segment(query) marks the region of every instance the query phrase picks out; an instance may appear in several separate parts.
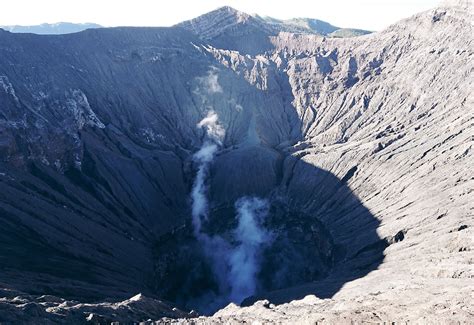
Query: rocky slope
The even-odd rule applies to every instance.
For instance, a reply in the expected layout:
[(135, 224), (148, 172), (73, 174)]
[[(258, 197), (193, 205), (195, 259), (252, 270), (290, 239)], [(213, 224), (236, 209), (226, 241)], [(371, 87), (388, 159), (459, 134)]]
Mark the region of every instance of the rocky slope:
[[(192, 156), (207, 138), (196, 125), (212, 110), (225, 130), (222, 147), (211, 166), (209, 179), (210, 231), (227, 237), (235, 222), (233, 214), (234, 201), (247, 194), (268, 198), (272, 207), (268, 224), (277, 239), (267, 250), (258, 276), (259, 292), (241, 303), (249, 307), (228, 306), (209, 318), (197, 318), (191, 322), (210, 323), (251, 321), (280, 322), (421, 321), (466, 321), (473, 317), (472, 309), (474, 180), (472, 175), (474, 130), (472, 6), (468, 1), (455, 1), (396, 23), (384, 31), (350, 39), (329, 38), (314, 34), (275, 32), (249, 15), (228, 9), (223, 17), (222, 9), (174, 28), (122, 28), (91, 30), (72, 35), (50, 36), (21, 35), (0, 31), (0, 243), (0, 277), (4, 285), (0, 322), (14, 322), (34, 308), (25, 321), (99, 319), (128, 321), (191, 316), (156, 301), (164, 298), (190, 309), (196, 296), (214, 286), (191, 230), (189, 197), (196, 169)], [(140, 292), (153, 312), (134, 309), (131, 317), (114, 311), (123, 303), (103, 302), (129, 298)], [(43, 294), (56, 296), (50, 304), (44, 304)]]

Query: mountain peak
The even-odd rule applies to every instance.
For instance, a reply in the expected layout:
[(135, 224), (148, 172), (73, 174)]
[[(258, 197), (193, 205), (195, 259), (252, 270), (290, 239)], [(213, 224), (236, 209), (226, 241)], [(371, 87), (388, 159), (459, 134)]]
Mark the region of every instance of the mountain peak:
[(204, 14), (195, 18), (178, 24), (177, 26), (179, 26), (189, 30), (199, 35), (204, 39), (211, 39), (221, 34), (226, 30), (240, 24), (250, 23), (259, 24), (259, 21), (250, 15), (246, 13), (237, 10), (229, 6), (224, 6), (212, 11)]
[(242, 12), (230, 6), (222, 6), (218, 8), (215, 10), (210, 12), (224, 11), (228, 11), (227, 12), (238, 14), (236, 13), (240, 13)]
[(232, 7), (228, 6), (222, 6), (213, 11), (212, 11), (204, 15), (225, 15), (230, 17), (234, 17), (236, 18), (238, 22), (244, 22), (248, 20), (250, 18), (252, 18), (252, 16), (242, 11), (240, 11)]

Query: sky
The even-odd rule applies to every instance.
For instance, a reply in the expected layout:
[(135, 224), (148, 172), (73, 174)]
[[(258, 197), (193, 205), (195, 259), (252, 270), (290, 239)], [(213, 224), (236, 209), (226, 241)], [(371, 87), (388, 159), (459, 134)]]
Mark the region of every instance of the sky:
[(169, 26), (185, 20), (193, 18), (222, 6), (227, 5), (250, 14), (256, 14), (282, 19), (302, 17), (321, 19), (339, 27), (350, 27), (378, 31), (401, 19), (436, 6), (441, 0), (266, 0), (114, 0), (0, 0), (1, 7), (0, 14), (0, 25), (32, 25), (44, 23), (68, 22), (79, 23), (90, 22), (109, 27), (116, 26)]

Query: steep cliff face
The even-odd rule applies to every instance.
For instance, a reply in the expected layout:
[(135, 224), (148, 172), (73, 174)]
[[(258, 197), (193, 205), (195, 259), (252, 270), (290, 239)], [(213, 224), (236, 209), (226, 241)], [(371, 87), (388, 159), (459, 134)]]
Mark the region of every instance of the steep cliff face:
[[(395, 24), (382, 32), (349, 39), (328, 38), (313, 34), (281, 32), (263, 21), (227, 7), (172, 28), (118, 28), (89, 30), (77, 34), (56, 36), (16, 35), (0, 30), (0, 239), (1, 281), (5, 283), (6, 316), (25, 310), (28, 301), (46, 308), (38, 297), (24, 294), (24, 303), (12, 308), (13, 292), (22, 291), (32, 295), (51, 294), (70, 299), (91, 300), (127, 298), (138, 292), (178, 302), (181, 307), (194, 308), (196, 299), (215, 290), (216, 284), (191, 226), (190, 193), (197, 170), (193, 155), (208, 138), (197, 123), (214, 111), (225, 134), (206, 181), (209, 198), (209, 232), (230, 239), (236, 226), (234, 204), (243, 196), (265, 197), (272, 205), (266, 223), (274, 238), (263, 254), (256, 296), (244, 300), (244, 305), (265, 298), (278, 305), (260, 304), (246, 308), (229, 307), (207, 321), (254, 319), (288, 322), (305, 312), (309, 321), (341, 316), (356, 319), (405, 319), (414, 313), (422, 320), (432, 314), (464, 320), (470, 312), (466, 291), (472, 275), (473, 180), (472, 176), (474, 129), (472, 8), (462, 1), (425, 12)], [(88, 307), (57, 307), (65, 301), (58, 299), (48, 304), (57, 308), (30, 317), (81, 317), (93, 311)], [(150, 317), (185, 315), (160, 305)], [(296, 305), (284, 304), (312, 293), (328, 301), (309, 298)], [(399, 314), (402, 303), (398, 296), (407, 296), (414, 301)], [(116, 306), (108, 304), (95, 313), (109, 315)], [(140, 298), (140, 309), (157, 302)], [(433, 298), (439, 295), (447, 296), (443, 302)], [(381, 308), (388, 300), (394, 308)], [(117, 317), (130, 322), (130, 315)]]

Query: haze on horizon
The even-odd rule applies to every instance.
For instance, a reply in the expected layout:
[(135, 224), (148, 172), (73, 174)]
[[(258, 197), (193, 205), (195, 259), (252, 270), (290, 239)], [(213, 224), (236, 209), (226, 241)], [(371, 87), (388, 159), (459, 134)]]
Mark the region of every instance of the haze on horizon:
[(197, 1), (175, 0), (171, 1), (143, 0), (84, 0), (80, 1), (64, 0), (17, 0), (3, 2), (0, 14), (0, 25), (35, 25), (43, 23), (69, 22), (76, 23), (96, 23), (107, 27), (120, 26), (170, 26), (185, 20), (193, 18), (222, 6), (229, 6), (248, 13), (283, 19), (303, 17), (320, 19), (340, 27), (347, 27), (378, 31), (401, 19), (436, 6), (441, 0), (362, 0), (358, 1), (348, 0), (293, 0), (289, 2), (277, 2), (269, 0), (203, 0)]

